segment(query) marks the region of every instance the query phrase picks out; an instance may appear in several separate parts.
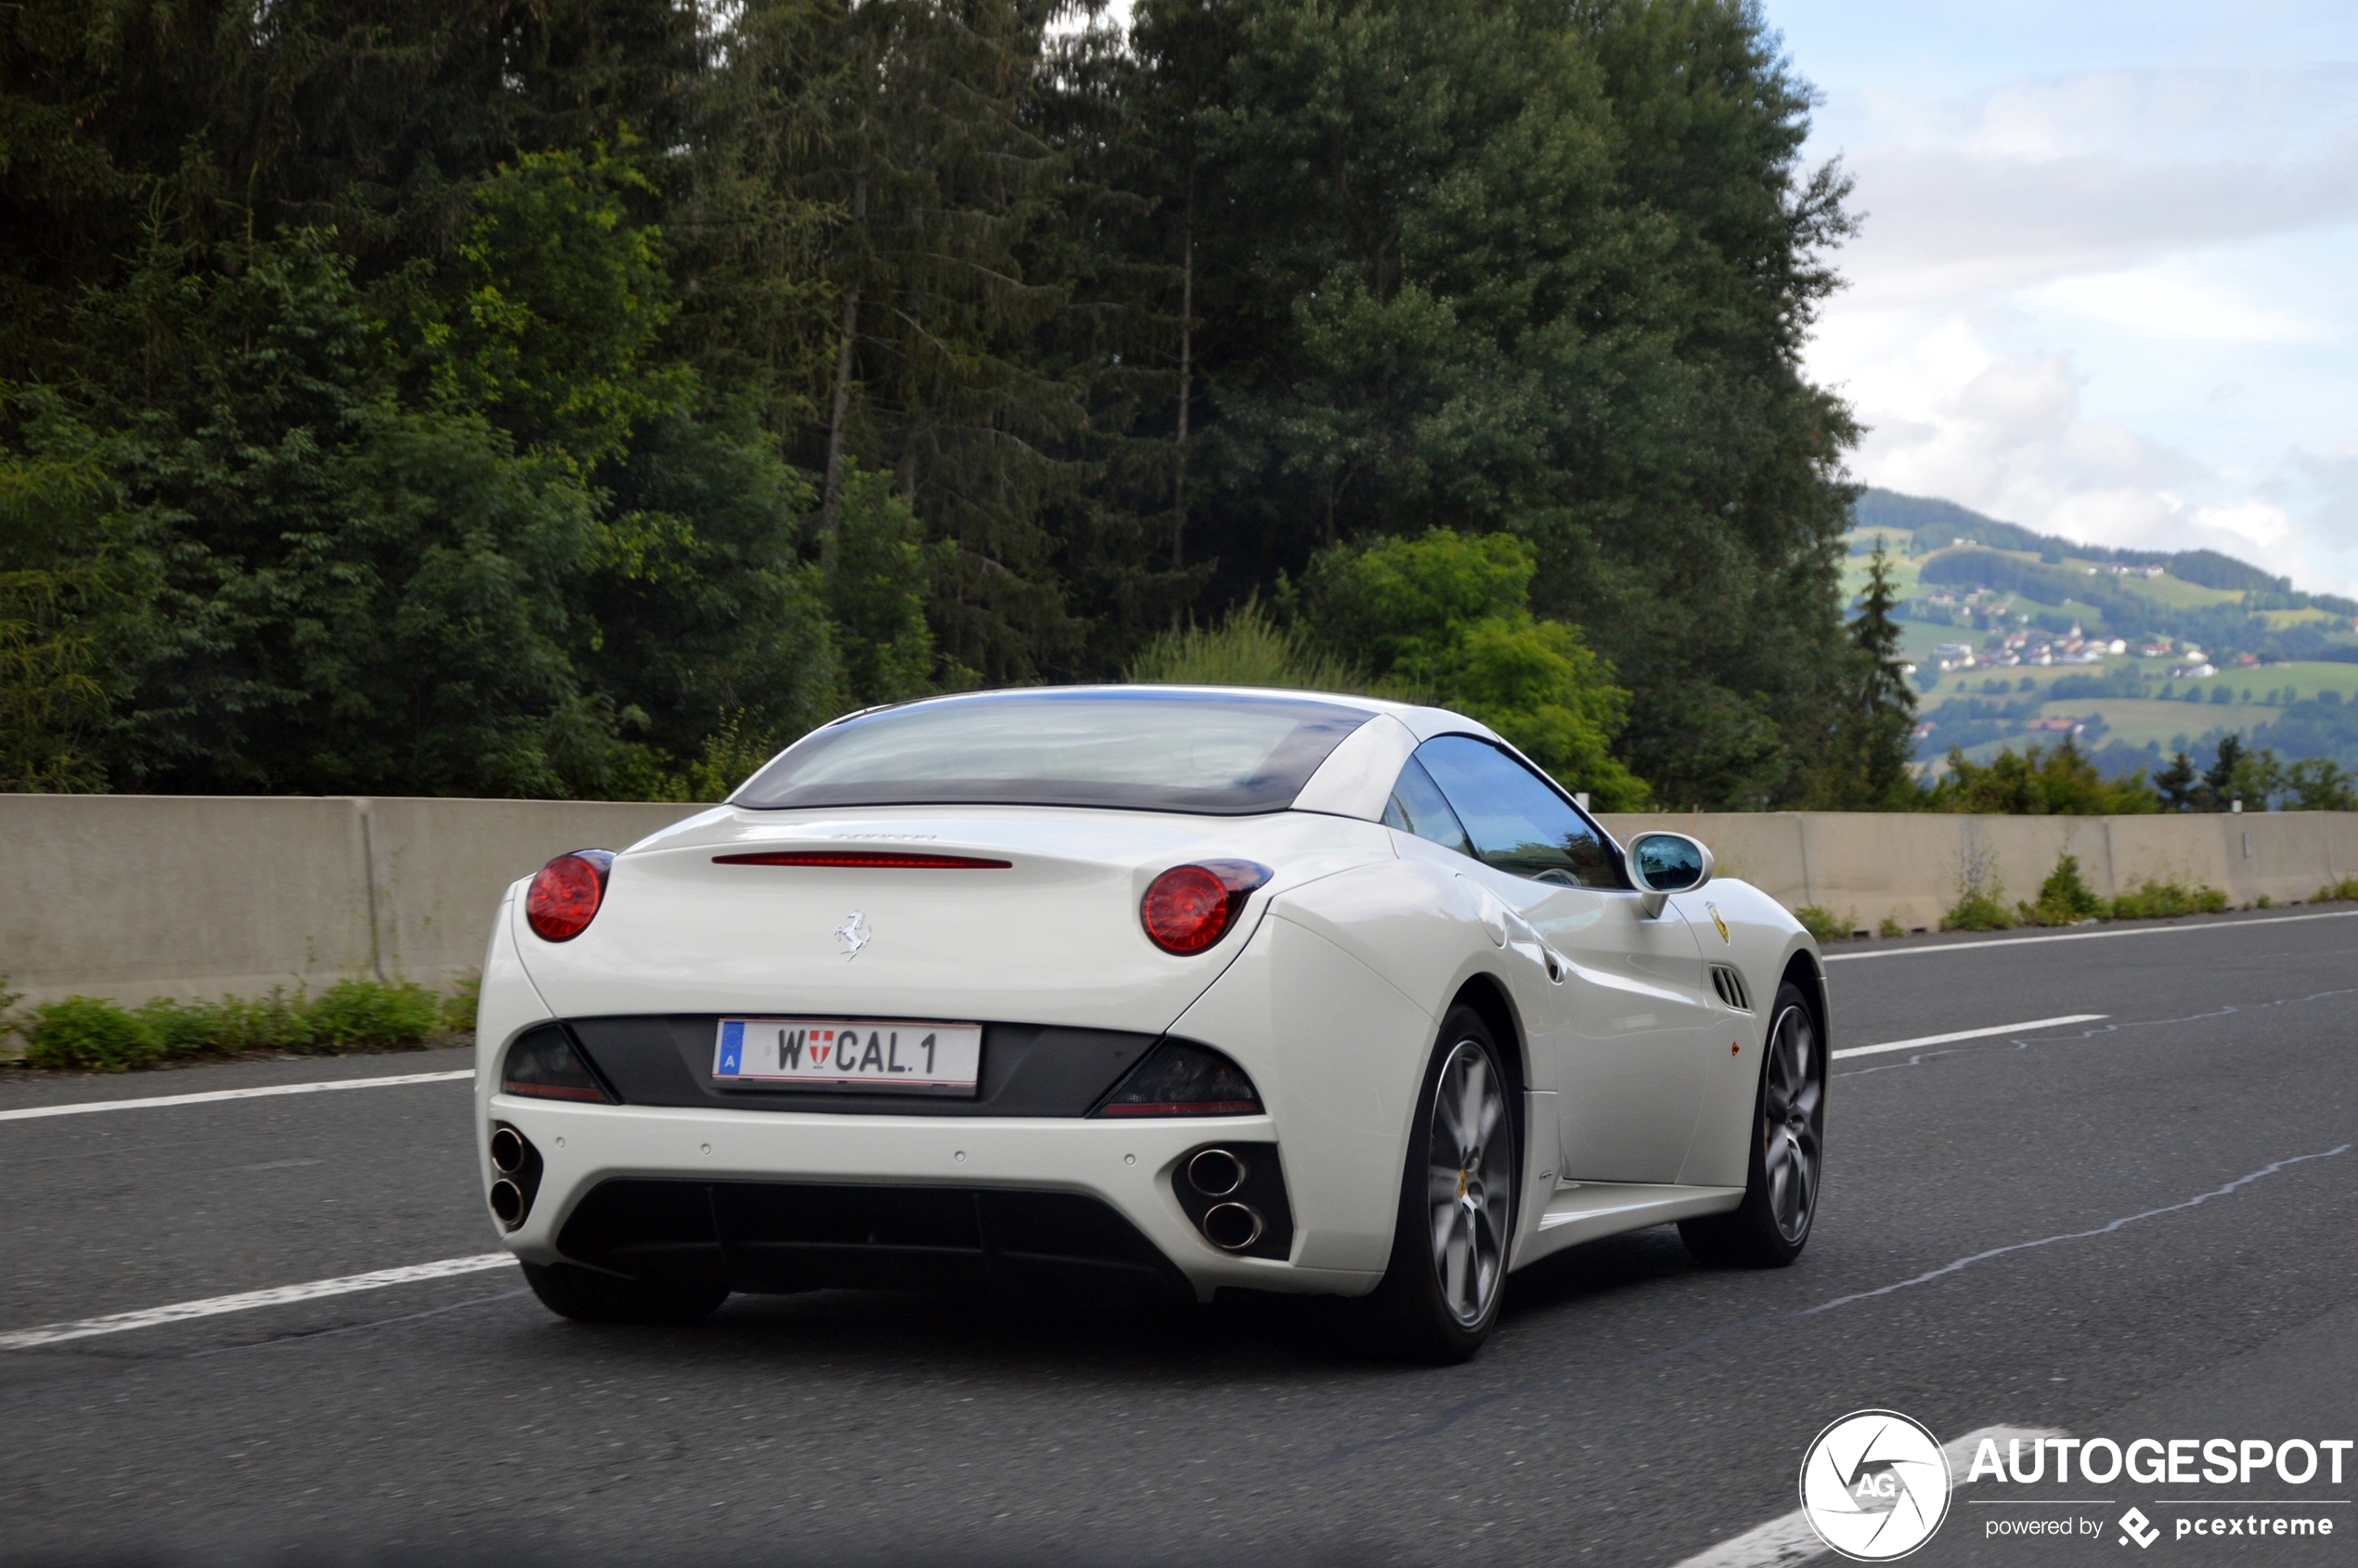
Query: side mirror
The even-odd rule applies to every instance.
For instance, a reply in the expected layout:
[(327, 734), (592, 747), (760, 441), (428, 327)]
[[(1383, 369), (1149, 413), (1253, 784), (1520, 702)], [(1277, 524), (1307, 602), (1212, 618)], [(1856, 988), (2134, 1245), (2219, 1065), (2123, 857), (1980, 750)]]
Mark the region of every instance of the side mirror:
[(1695, 891), (1710, 882), (1716, 865), (1710, 850), (1700, 841), (1682, 834), (1668, 832), (1646, 832), (1634, 836), (1627, 848), (1628, 873), (1640, 893), (1644, 915), (1648, 918), (1658, 918), (1670, 893)]

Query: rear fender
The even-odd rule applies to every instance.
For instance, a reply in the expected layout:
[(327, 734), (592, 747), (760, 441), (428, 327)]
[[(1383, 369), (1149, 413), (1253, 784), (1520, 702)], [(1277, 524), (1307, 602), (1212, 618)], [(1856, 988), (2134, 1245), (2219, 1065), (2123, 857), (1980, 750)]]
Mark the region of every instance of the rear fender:
[(1515, 1054), (1523, 1089), (1552, 1092), (1557, 1086), (1553, 1058), (1535, 1049), (1532, 1019), (1547, 1016), (1549, 986), (1547, 952), (1535, 930), (1469, 878), (1454, 872), (1444, 850), (1430, 858), (1413, 852), (1425, 845), (1401, 837), (1407, 851), (1400, 860), (1364, 866), (1291, 890), (1274, 903), (1273, 911), (1322, 936), (1413, 999), (1437, 1021), (1450, 1002), (1479, 979), (1502, 997), (1510, 1028), (1499, 1046)]
[(1215, 1046), (1233, 1056), (1251, 1076), (1276, 1128), (1296, 1229), (1293, 1263), (1302, 1267), (1381, 1273), (1390, 1256), (1409, 1121), (1436, 1023), (1432, 1016), (1357, 958), (1279, 911), (1263, 921), (1244, 952), (1174, 1024), (1173, 1033)]

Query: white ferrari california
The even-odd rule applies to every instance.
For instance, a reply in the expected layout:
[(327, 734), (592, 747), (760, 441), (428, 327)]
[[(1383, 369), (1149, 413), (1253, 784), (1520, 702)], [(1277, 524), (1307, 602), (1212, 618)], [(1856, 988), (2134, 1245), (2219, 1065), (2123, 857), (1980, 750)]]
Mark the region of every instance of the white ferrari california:
[(481, 1178), (490, 1212), (544, 1303), (574, 1319), (653, 1323), (708, 1314), (730, 1293), (865, 1288), (1144, 1289), (1207, 1299), (1224, 1289), (1368, 1297), (1359, 1310), (1402, 1354), (1434, 1361), (1471, 1356), (1495, 1325), (1509, 1273), (1573, 1243), (1671, 1222), (1706, 1262), (1777, 1266), (1801, 1252), (1818, 1203), (1829, 1043), (1826, 995), (1815, 944), (1781, 906), (1742, 881), (1714, 880), (1711, 853), (1691, 836), (1652, 831), (1618, 845), (1561, 788), (1484, 726), (1453, 712), (1349, 696), (1208, 688), (1099, 686), (942, 696), (847, 716), (798, 740), (719, 805), (624, 849), (564, 854), (508, 892), (487, 949), (476, 1038)]

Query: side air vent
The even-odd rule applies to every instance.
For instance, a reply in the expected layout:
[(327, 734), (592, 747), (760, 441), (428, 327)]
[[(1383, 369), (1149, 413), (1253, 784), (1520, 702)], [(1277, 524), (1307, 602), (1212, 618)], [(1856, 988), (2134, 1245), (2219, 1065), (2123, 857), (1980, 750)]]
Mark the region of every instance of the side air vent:
[(1714, 989), (1722, 1002), (1734, 1010), (1749, 1012), (1752, 1006), (1744, 981), (1739, 970), (1730, 965), (1715, 965), (1709, 967)]

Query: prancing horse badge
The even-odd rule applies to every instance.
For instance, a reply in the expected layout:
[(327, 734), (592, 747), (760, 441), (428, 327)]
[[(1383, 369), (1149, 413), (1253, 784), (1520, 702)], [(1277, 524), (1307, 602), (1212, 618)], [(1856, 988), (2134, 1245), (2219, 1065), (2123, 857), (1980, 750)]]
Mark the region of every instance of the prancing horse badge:
[(873, 940), (874, 931), (862, 912), (855, 910), (832, 933), (843, 945), (843, 955), (848, 962), (855, 958)]
[(1732, 943), (1729, 927), (1715, 905), (1706, 903), (1706, 910), (1724, 943)]

